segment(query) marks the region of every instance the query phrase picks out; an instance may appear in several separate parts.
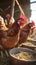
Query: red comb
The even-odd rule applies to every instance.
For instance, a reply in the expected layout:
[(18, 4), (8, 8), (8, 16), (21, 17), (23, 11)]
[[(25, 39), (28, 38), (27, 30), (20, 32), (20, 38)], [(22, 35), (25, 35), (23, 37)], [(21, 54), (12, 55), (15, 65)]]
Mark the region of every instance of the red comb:
[(33, 20), (32, 21), (32, 25), (36, 26), (35, 25), (35, 24)]
[(20, 17), (20, 18), (24, 19), (25, 23), (27, 21), (27, 17), (26, 16), (21, 14)]

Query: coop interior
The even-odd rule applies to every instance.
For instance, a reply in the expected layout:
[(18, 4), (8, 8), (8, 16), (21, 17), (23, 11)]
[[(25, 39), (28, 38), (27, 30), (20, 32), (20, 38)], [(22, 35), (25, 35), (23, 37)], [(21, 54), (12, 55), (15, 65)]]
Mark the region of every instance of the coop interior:
[(36, 65), (36, 0), (0, 0), (0, 65), (11, 65), (9, 64), (14, 65)]

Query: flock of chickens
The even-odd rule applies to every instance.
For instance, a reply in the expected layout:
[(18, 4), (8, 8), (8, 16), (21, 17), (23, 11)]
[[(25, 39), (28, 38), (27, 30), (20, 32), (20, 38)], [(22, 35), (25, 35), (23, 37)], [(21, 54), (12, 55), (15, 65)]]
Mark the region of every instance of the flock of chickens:
[[(9, 24), (8, 28), (5, 24), (4, 20), (0, 15), (0, 50), (9, 49), (14, 47), (20, 43), (25, 42), (26, 41), (28, 36), (30, 32), (31, 26), (32, 28), (32, 23), (28, 23), (28, 24), (24, 26), (24, 24), (25, 20), (21, 18), (17, 19), (13, 24)], [(21, 24), (22, 24), (22, 25), (21, 26)], [(10, 26), (10, 27), (9, 28), (9, 26)]]

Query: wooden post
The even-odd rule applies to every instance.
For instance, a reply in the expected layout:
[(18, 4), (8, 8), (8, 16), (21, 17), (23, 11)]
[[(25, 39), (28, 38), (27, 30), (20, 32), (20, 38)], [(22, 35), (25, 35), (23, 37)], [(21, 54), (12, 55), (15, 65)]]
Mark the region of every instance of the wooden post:
[(12, 6), (10, 7), (12, 7), (11, 10), (11, 17), (14, 17), (14, 10), (15, 4), (15, 0), (13, 0)]
[(19, 0), (15, 0), (22, 14), (25, 15), (24, 11), (23, 10), (18, 1)]
[(10, 20), (9, 25), (12, 24), (13, 24), (14, 16), (14, 10), (15, 4), (15, 0), (13, 0), (13, 2), (11, 6), (11, 16)]

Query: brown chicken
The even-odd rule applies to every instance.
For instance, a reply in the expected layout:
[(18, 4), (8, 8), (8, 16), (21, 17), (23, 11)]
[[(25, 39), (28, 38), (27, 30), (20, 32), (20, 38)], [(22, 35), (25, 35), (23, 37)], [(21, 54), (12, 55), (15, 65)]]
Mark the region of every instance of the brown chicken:
[(3, 46), (2, 42), (2, 38), (5, 38), (6, 36), (6, 32), (5, 31), (9, 29), (5, 26), (4, 20), (0, 15), (0, 50), (4, 49)]
[[(0, 37), (1, 41), (0, 39), (1, 43), (0, 44), (1, 44), (3, 48), (7, 49), (15, 47), (18, 43), (19, 39), (20, 32), (19, 34), (20, 30), (20, 24), (23, 23), (23, 19), (19, 19), (12, 24), (14, 25), (11, 25), (9, 29), (5, 26), (4, 27), (5, 22), (3, 25), (1, 20), (0, 23), (1, 21), (0, 28), (0, 32), (1, 30), (0, 35)], [(4, 21), (3, 20), (3, 22), (4, 22)], [(5, 27), (6, 27), (6, 28), (5, 29)]]
[(7, 32), (7, 36), (4, 38), (2, 40), (4, 48), (11, 48), (16, 46), (19, 40), (18, 38), (19, 34), (18, 36), (20, 28), (20, 27), (16, 21), (11, 27), (12, 28), (9, 28)]
[(28, 23), (28, 24), (24, 26), (24, 27), (21, 31), (20, 36), (19, 43), (24, 43), (27, 39), (30, 33), (31, 27), (32, 27), (32, 23)]

